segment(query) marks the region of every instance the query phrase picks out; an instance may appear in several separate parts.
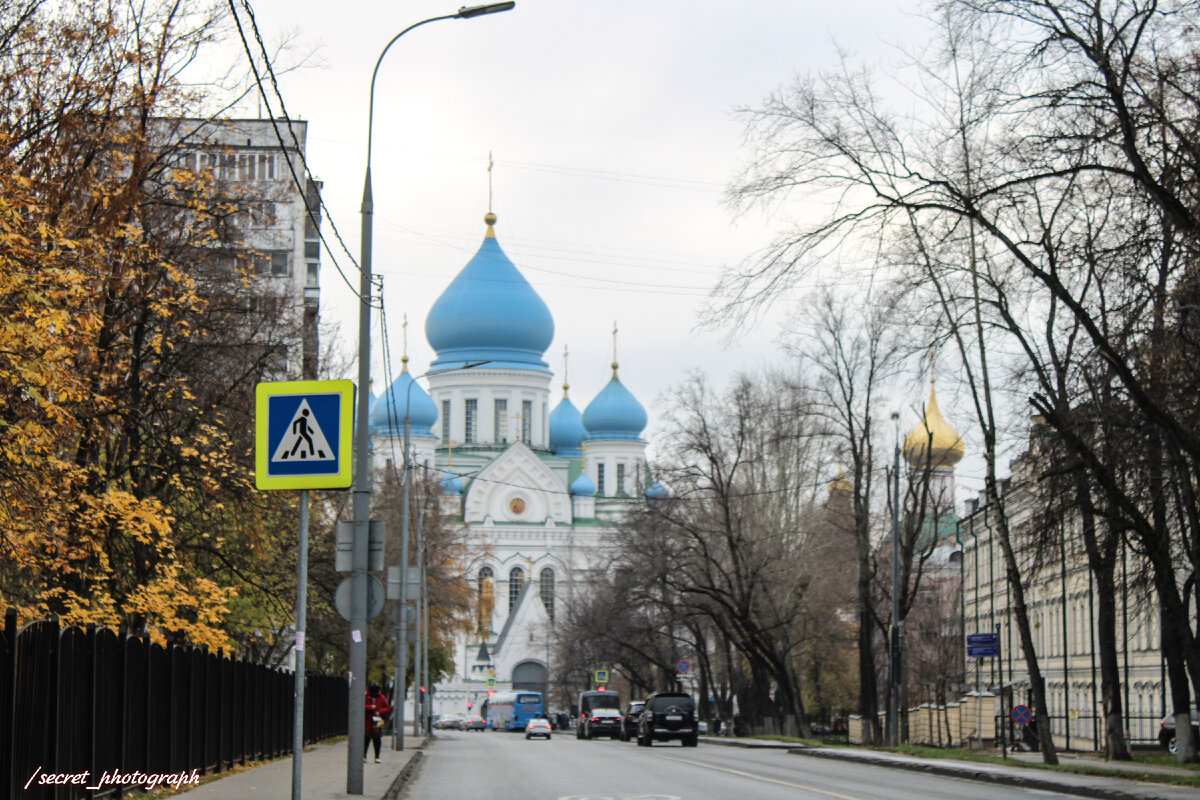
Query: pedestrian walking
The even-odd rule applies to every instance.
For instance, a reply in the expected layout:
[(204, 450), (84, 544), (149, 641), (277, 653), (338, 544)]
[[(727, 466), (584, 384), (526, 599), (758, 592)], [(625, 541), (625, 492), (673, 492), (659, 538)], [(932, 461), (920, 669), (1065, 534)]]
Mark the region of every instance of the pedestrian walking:
[(371, 683), (365, 698), (365, 712), (364, 725), (365, 729), (364, 762), (372, 744), (374, 742), (375, 758), (375, 763), (380, 763), (380, 759), (382, 743), (382, 734), (392, 710), (390, 703), (382, 693), (378, 684)]

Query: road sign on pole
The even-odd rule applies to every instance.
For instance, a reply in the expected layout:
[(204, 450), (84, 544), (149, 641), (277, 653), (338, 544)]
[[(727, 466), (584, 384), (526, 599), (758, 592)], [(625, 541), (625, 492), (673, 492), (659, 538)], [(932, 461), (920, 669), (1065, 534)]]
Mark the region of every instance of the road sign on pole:
[(596, 684), (606, 684), (609, 679), (609, 671), (606, 669), (597, 669), (594, 676)]
[(1032, 718), (1032, 713), (1030, 708), (1025, 705), (1017, 705), (1012, 708), (1011, 715), (1012, 721), (1019, 726), (1024, 726), (1029, 724)]
[(687, 674), (691, 668), (690, 662), (685, 659), (681, 659), (676, 666), (677, 672), (681, 675)]
[(997, 633), (967, 634), (967, 655), (971, 658), (986, 658), (999, 656), (999, 637)]
[(350, 380), (319, 381), (262, 382), (256, 386), (256, 487), (263, 490), (348, 488), (351, 484), (353, 410), (355, 391), (354, 384)]

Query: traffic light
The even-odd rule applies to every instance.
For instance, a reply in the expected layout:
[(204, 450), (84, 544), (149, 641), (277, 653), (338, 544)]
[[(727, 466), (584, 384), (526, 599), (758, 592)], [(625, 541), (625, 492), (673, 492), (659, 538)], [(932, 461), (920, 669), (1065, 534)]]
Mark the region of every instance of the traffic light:
[(470, 701), (468, 701), (467, 706), (468, 710), (472, 709), (473, 707), (473, 703)]
[(602, 691), (600, 692), (606, 691), (606, 687), (602, 685), (598, 687), (598, 691)]
[(490, 689), (487, 692), (489, 696), (494, 694), (494, 690)]
[(421, 694), (425, 694), (426, 690), (424, 686), (421, 686), (420, 689)]

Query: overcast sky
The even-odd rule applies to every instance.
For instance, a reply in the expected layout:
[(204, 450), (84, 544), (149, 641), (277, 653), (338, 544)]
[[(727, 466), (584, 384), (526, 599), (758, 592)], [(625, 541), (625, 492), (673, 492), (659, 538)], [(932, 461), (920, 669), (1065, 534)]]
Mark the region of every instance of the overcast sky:
[[(659, 397), (694, 369), (704, 369), (721, 386), (736, 372), (782, 361), (774, 342), (785, 314), (781, 308), (727, 344), (728, 330), (697, 330), (697, 317), (722, 269), (753, 257), (787, 221), (758, 212), (735, 218), (722, 193), (748, 155), (737, 108), (752, 106), (796, 76), (835, 67), (839, 48), (868, 63), (896, 59), (895, 43), (919, 47), (923, 26), (914, 3), (856, 0), (828, 3), (768, 0), (735, 3), (704, 0), (518, 0), (516, 9), (498, 15), (433, 23), (406, 34), (386, 55), (377, 83), (372, 166), (375, 204), (374, 269), (384, 276), (384, 301), (395, 375), (400, 370), (401, 320), (408, 313), (410, 369), (420, 375), (433, 359), (423, 331), (429, 307), (480, 245), (488, 203), (488, 153), (493, 153), (492, 189), (498, 241), (547, 303), (556, 321), (555, 340), (546, 356), (560, 387), (564, 344), (569, 346), (571, 397), (581, 411), (609, 379), (615, 319), (622, 380), (649, 410), (652, 455)], [(311, 66), (280, 77), (288, 112), (309, 122), (308, 159), (336, 224), (353, 253), (358, 255), (369, 83), (375, 60), (389, 39), (411, 23), (457, 10), (460, 0), (331, 3), (312, 0), (253, 0), (257, 22), (269, 43), (291, 35), (299, 52), (311, 52)], [(357, 340), (357, 303), (327, 256), (322, 257), (322, 316), (340, 323), (348, 352)], [(905, 430), (915, 425), (925, 389), (915, 381), (913, 395), (901, 401)], [(377, 315), (372, 360), (375, 395), (385, 382)]]

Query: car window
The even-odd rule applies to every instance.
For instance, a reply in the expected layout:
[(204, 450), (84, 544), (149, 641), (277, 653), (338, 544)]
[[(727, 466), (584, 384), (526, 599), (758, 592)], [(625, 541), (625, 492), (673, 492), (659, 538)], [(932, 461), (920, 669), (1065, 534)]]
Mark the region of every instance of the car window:
[(664, 712), (670, 709), (678, 709), (682, 714), (694, 711), (694, 703), (690, 697), (672, 696), (654, 697), (650, 702), (651, 710), (658, 713)]

